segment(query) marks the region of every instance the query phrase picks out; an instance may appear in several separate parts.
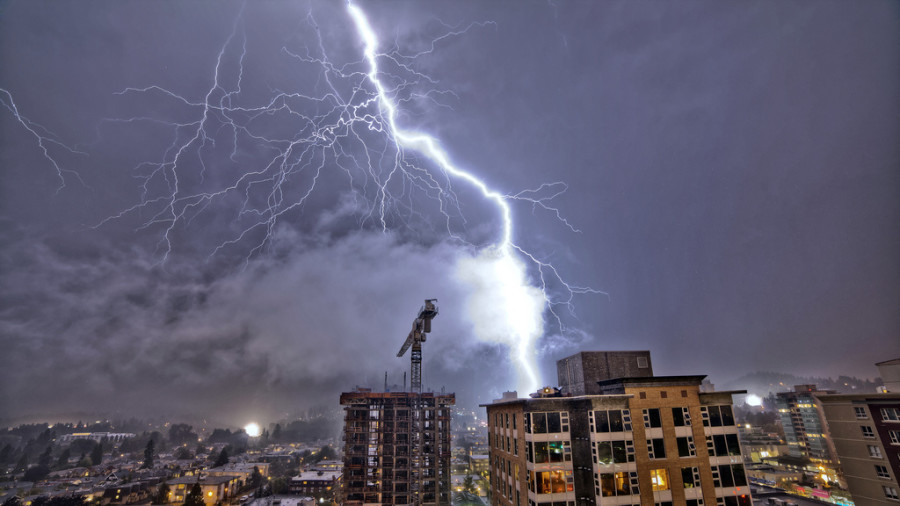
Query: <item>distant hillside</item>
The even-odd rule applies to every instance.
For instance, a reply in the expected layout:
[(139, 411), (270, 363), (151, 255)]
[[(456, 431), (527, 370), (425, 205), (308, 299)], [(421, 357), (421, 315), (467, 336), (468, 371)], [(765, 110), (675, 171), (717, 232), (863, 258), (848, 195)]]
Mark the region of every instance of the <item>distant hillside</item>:
[(772, 372), (754, 372), (731, 381), (727, 381), (716, 385), (717, 390), (740, 389), (764, 397), (771, 393), (776, 393), (791, 390), (794, 385), (807, 384), (815, 384), (819, 390), (834, 390), (840, 393), (876, 393), (876, 388), (883, 384), (880, 377), (872, 380), (846, 376), (839, 376), (835, 378), (809, 377), (804, 377), (786, 373)]

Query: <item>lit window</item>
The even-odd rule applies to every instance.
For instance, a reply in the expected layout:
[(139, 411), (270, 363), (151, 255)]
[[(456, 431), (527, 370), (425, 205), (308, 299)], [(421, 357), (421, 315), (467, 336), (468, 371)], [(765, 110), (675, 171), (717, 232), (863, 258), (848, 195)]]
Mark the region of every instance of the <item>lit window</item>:
[(614, 473), (604, 473), (600, 474), (600, 494), (605, 497), (635, 495), (639, 494), (639, 489), (637, 485), (637, 472), (618, 472)]
[(668, 473), (667, 469), (652, 469), (651, 472), (651, 482), (653, 491), (658, 491), (669, 490), (670, 488)]

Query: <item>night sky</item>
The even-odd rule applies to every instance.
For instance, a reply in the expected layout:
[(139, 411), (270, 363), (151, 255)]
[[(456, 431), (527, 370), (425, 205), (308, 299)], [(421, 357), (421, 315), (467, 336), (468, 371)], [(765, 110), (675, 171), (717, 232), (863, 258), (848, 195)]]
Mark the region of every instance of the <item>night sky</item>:
[[(461, 405), (484, 403), (519, 384), (503, 336), (506, 323), (543, 319), (543, 333), (534, 346), (543, 384), (555, 383), (555, 360), (581, 350), (650, 349), (656, 374), (707, 374), (719, 385), (758, 369), (808, 375), (875, 377), (874, 363), (900, 354), (900, 3), (887, 1), (705, 2), (360, 2), (380, 40), (378, 65), (403, 129), (430, 133), (454, 163), (510, 199), (515, 244), (558, 272), (524, 261), (528, 282), (511, 304), (483, 257), (503, 230), (499, 212), (467, 181), (443, 172), (426, 156), (409, 150), (398, 164), (388, 125), (375, 101), (359, 33), (341, 2), (101, 1), (87, 3), (13, 0), (0, 3), (0, 296), (0, 421), (48, 418), (74, 412), (208, 416), (237, 424), (295, 414), (310, 406), (336, 406), (341, 390), (401, 382), (410, 361), (395, 356), (423, 299), (437, 297), (440, 310), (424, 348), (425, 387), (456, 392)], [(350, 127), (339, 101), (363, 118)], [(541, 308), (541, 271), (552, 305)], [(570, 294), (563, 282), (603, 293)]]

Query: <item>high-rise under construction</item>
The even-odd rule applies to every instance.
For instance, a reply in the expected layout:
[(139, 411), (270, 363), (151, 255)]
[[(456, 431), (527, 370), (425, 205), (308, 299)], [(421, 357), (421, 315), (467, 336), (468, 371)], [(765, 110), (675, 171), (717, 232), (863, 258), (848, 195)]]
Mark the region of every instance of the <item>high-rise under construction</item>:
[(451, 408), (455, 403), (455, 395), (411, 392), (373, 392), (367, 389), (359, 389), (355, 392), (343, 393), (340, 400), (345, 409), (343, 497), (348, 505), (377, 504), (402, 505), (450, 505), (450, 430)]
[(341, 394), (340, 400), (345, 412), (343, 438), (344, 442), (343, 503), (349, 505), (383, 504), (390, 505), (450, 505), (450, 476), (451, 441), (450, 434), (451, 408), (455, 403), (455, 394), (421, 392), (421, 347), (430, 329), (431, 319), (438, 314), (433, 300), (427, 300), (413, 323), (413, 328), (400, 350), (400, 357), (411, 347), (411, 392), (374, 392), (370, 389), (362, 388)]

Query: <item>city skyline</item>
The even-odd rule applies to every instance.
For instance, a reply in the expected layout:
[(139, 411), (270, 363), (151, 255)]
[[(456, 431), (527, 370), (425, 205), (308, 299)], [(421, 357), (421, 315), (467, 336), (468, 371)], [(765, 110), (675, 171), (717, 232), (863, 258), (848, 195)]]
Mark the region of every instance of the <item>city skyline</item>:
[[(384, 199), (376, 182), (394, 165), (369, 155), (390, 152), (385, 115), (360, 130), (368, 148), (347, 142), (266, 195), (238, 186), (244, 176), (265, 169), (280, 139), (300, 136), (306, 127), (292, 115), (327, 116), (324, 97), (364, 90), (374, 97), (374, 79), (366, 76), (365, 43), (344, 5), (313, 2), (254, 4), (116, 2), (87, 7), (12, 1), (0, 16), (0, 100), (0, 164), (0, 276), (1, 419), (80, 409), (211, 413), (240, 424), (327, 403), (354, 387), (398, 383), (409, 362), (394, 357), (422, 300), (437, 297), (441, 312), (423, 352), (423, 382), (427, 389), (455, 391), (461, 405), (484, 403), (521, 383), (515, 354), (508, 350), (508, 326), (540, 315), (544, 326), (532, 346), (539, 382), (552, 381), (555, 361), (578, 350), (652, 350), (658, 374), (704, 373), (723, 383), (757, 370), (809, 375), (874, 377), (874, 362), (900, 355), (900, 234), (900, 145), (899, 16), (890, 1), (850, 6), (837, 2), (801, 2), (789, 5), (643, 4), (462, 3), (450, 5), (358, 2), (379, 38), (378, 56), (401, 129), (431, 135), (453, 163), (504, 196), (514, 219), (514, 243), (558, 272), (525, 261), (513, 292), (496, 288), (496, 267), (483, 253), (502, 236), (502, 218), (471, 184), (417, 151), (408, 159), (435, 179), (404, 177)], [(236, 190), (217, 200), (200, 198), (176, 220), (159, 219), (154, 202), (174, 186), (199, 197), (235, 184)], [(187, 154), (167, 179), (149, 169), (183, 145)], [(201, 118), (217, 122), (193, 144), (187, 143)], [(260, 229), (246, 224), (275, 208), (279, 215)], [(555, 305), (541, 309), (541, 271)]]

